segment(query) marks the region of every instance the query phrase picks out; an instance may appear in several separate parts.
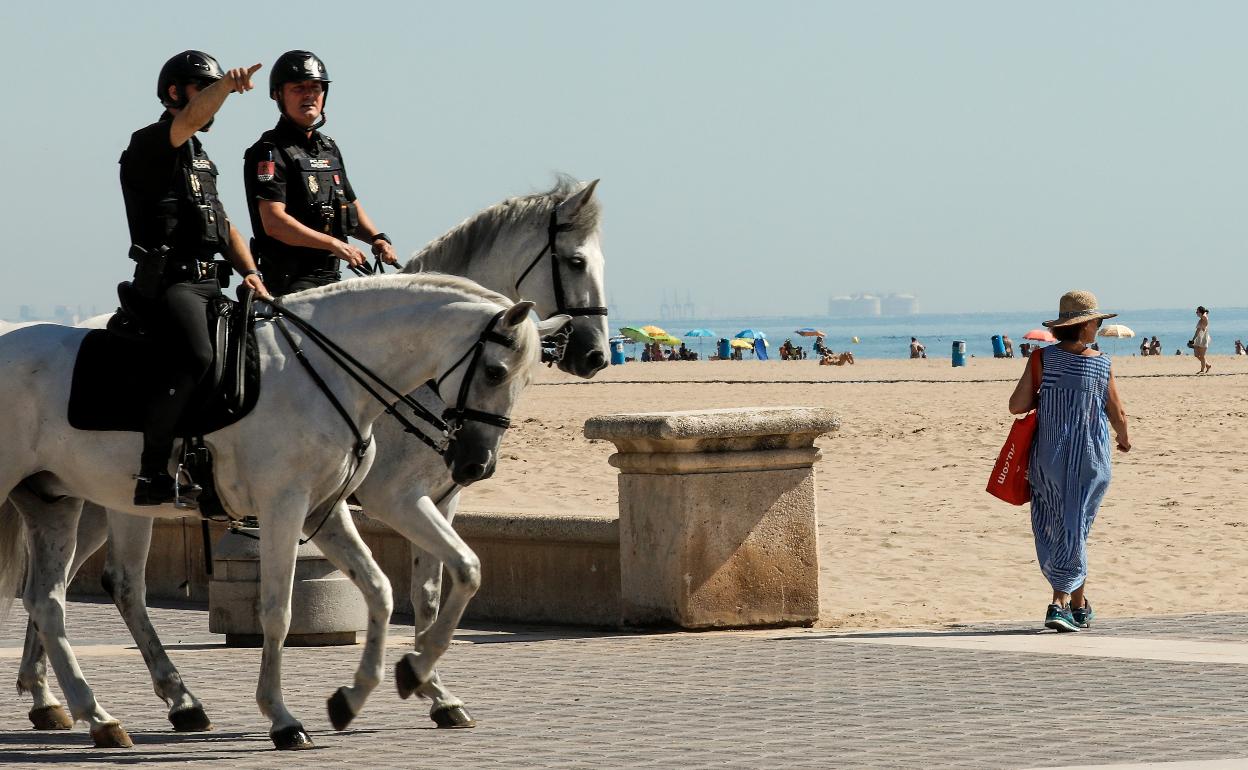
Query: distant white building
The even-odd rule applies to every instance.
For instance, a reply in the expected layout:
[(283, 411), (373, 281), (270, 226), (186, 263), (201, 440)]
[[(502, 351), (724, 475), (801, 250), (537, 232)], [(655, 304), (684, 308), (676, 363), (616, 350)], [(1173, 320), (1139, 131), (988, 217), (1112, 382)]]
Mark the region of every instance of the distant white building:
[(881, 302), (879, 297), (869, 294), (855, 294), (844, 296), (837, 296), (830, 299), (828, 306), (828, 316), (836, 318), (857, 318), (878, 317), (881, 313)]
[(918, 298), (911, 294), (890, 294), (883, 297), (868, 293), (856, 293), (848, 295), (834, 296), (828, 301), (828, 315), (833, 318), (870, 318), (914, 315), (918, 313)]
[(881, 313), (885, 316), (907, 316), (919, 314), (918, 298), (911, 294), (890, 294), (883, 299), (881, 305)]

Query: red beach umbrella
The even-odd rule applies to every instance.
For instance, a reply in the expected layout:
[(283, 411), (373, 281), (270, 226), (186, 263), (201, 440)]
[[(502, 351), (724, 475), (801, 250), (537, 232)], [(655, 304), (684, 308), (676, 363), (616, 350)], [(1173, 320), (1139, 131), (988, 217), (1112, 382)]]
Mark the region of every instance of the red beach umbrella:
[(1055, 336), (1048, 330), (1043, 328), (1038, 328), (1028, 331), (1023, 337), (1023, 339), (1048, 343), (1052, 343), (1057, 341)]

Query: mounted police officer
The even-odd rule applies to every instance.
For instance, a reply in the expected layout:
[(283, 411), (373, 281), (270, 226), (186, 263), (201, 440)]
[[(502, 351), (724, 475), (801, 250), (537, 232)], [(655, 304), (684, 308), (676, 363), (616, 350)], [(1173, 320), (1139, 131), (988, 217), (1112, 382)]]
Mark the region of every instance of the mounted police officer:
[(166, 110), (157, 121), (134, 132), (120, 160), (120, 178), (132, 243), (131, 256), (137, 263), (133, 288), (152, 314), (144, 321), (170, 365), (155, 387), (145, 422), (143, 448), (134, 496), (135, 505), (157, 505), (175, 500), (175, 483), (168, 471), (176, 427), (196, 387), (212, 364), (213, 348), (208, 329), (209, 303), (220, 294), (217, 271), (225, 265), (214, 260), (215, 254), (224, 254), (260, 297), (268, 294), (243, 238), (229, 221), (217, 193), (217, 171), (195, 134), (207, 130), (229, 94), (252, 89), (251, 77), (261, 65), (224, 71), (211, 55), (189, 49), (169, 59), (159, 72), (157, 95)]
[(365, 253), (348, 242), (348, 236), (370, 244), (373, 255), (390, 264), (398, 262), (389, 237), (376, 228), (360, 204), (349, 181), (337, 143), (317, 130), (326, 122), (324, 107), (330, 82), (324, 63), (312, 52), (297, 50), (281, 54), (270, 73), (270, 94), (281, 113), (277, 125), (266, 133), (245, 153), (244, 176), (250, 216), (255, 235), (253, 250), (273, 292), (279, 295), (336, 282), (341, 278), (340, 261), (352, 266), (367, 264)]

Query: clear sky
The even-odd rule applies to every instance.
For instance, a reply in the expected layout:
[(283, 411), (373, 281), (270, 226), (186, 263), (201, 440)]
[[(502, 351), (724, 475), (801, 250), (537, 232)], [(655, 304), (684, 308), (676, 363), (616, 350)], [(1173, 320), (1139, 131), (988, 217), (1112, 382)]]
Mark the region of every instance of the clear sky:
[[(916, 292), (931, 313), (1053, 308), (1068, 287), (1091, 288), (1112, 308), (1243, 306), (1245, 163), (1248, 5), (1240, 3), (762, 2), (226, 2), (4, 3), (0, 11), (0, 58), (4, 73), (2, 217), (0, 317), (14, 317), (18, 304), (114, 307), (114, 285), (131, 271), (116, 161), (131, 132), (160, 115), (154, 84), (161, 62), (186, 47), (205, 49), (228, 67), (263, 62), (260, 81), (283, 50), (306, 47), (323, 56), (332, 78), (326, 132), (338, 139), (360, 200), (405, 256), (485, 205), (548, 186), (555, 171), (602, 180), (609, 295), (631, 319), (655, 314), (664, 290), (688, 291), (702, 313), (735, 314), (822, 314), (830, 295), (865, 290)], [(277, 116), (264, 86), (229, 99), (204, 143), (221, 168), (226, 208), (244, 233), (251, 234), (243, 196), (241, 153)]]

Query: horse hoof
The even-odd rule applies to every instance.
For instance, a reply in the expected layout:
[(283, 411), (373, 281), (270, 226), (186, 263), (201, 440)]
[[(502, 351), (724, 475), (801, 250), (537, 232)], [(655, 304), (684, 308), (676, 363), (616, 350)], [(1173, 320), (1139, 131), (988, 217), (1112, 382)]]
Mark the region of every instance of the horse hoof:
[(118, 723), (102, 725), (91, 730), (91, 736), (96, 748), (108, 749), (113, 748), (131, 748), (133, 744), (125, 729)]
[(476, 727), (476, 722), (462, 706), (452, 706), (438, 709), (433, 711), (430, 716), (439, 728), (462, 729)]
[(335, 730), (341, 731), (347, 728), (356, 715), (344, 694), (344, 688), (340, 687), (327, 701), (327, 705), (330, 721)]
[(60, 704), (56, 705), (34, 708), (27, 714), (35, 730), (70, 730), (74, 721)]
[(313, 748), (313, 742), (302, 726), (298, 723), (278, 730), (269, 734), (277, 750), (301, 750)]
[(407, 699), (419, 689), (421, 683), (414, 668), (405, 656), (396, 663), (395, 670), (395, 680), (400, 698)]
[(213, 730), (213, 726), (202, 707), (198, 705), (171, 713), (167, 716), (176, 732), (200, 732)]

